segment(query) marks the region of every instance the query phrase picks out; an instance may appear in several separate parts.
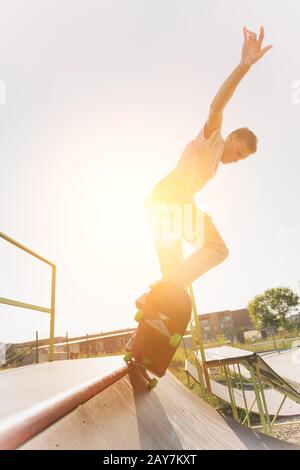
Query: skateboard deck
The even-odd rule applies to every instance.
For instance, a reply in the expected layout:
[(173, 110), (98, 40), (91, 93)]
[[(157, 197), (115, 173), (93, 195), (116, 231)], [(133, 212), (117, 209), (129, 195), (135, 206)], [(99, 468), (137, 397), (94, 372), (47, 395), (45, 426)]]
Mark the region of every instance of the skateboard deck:
[(189, 295), (184, 289), (169, 281), (161, 281), (153, 286), (148, 294), (144, 294), (136, 303), (139, 310), (136, 318), (139, 323), (133, 343), (129, 352), (124, 358), (128, 365), (135, 367), (145, 376), (149, 383), (149, 389), (156, 385), (156, 381), (150, 378), (146, 371), (151, 372), (158, 377), (165, 375), (167, 369), (181, 341), (191, 317), (191, 301)]

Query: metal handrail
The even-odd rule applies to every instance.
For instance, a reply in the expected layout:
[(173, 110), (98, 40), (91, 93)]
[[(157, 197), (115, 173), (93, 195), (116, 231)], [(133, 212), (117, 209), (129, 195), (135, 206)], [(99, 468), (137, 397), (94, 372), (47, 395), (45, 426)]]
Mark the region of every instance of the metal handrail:
[(50, 308), (47, 308), (26, 303), (16, 300), (8, 299), (0, 297), (0, 304), (4, 304), (17, 307), (34, 310), (50, 314), (50, 333), (49, 356), (49, 361), (53, 361), (54, 351), (54, 340), (55, 318), (55, 301), (56, 279), (56, 265), (13, 239), (0, 231), (0, 238), (1, 238), (25, 252), (45, 263), (51, 266), (52, 271), (51, 288), (51, 304)]

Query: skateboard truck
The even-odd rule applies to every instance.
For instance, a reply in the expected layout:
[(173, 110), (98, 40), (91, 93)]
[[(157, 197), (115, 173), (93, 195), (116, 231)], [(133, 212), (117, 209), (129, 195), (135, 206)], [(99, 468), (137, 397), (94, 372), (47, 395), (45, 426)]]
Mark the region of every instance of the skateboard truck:
[(150, 391), (156, 387), (159, 381), (155, 378), (151, 378), (147, 371), (145, 367), (146, 367), (151, 364), (151, 362), (148, 358), (144, 357), (142, 358), (142, 362), (140, 363), (135, 360), (132, 353), (128, 352), (123, 358), (126, 363), (127, 363), (128, 367), (134, 368), (147, 380), (148, 384), (147, 388)]

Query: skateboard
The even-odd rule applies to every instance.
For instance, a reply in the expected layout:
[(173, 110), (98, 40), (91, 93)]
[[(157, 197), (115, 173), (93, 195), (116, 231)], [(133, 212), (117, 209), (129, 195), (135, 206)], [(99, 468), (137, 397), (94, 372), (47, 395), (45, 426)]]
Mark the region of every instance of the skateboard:
[(135, 368), (148, 382), (148, 389), (150, 390), (156, 386), (158, 382), (156, 378), (151, 378), (148, 373), (149, 371), (158, 377), (164, 376), (169, 365), (180, 343), (190, 321), (192, 308), (190, 298), (185, 289), (170, 281), (161, 281), (152, 286), (149, 292), (143, 295), (136, 301), (136, 305), (139, 310), (135, 316), (135, 320), (139, 323), (135, 336), (128, 352), (124, 357), (125, 361), (130, 368)]

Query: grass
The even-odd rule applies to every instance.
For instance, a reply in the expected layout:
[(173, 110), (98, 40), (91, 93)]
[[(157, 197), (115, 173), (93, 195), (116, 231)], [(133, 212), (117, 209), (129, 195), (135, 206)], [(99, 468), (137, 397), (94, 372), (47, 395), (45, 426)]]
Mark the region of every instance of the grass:
[[(184, 349), (178, 348), (172, 361), (169, 367), (169, 371), (184, 385), (195, 395), (202, 398), (201, 386), (191, 378), (185, 371), (185, 361), (186, 357)], [(222, 406), (221, 402), (217, 398), (213, 396), (209, 396), (207, 399), (208, 403), (214, 407), (218, 407)], [(196, 362), (194, 354), (192, 350), (187, 350), (187, 359), (196, 367)]]
[[(251, 343), (240, 344), (240, 343), (233, 344), (233, 347), (251, 351), (258, 353), (267, 352), (276, 350), (274, 343), (266, 344), (262, 344), (266, 342), (272, 341), (268, 339), (262, 343)], [(293, 339), (277, 339), (276, 341), (275, 339), (277, 349), (291, 349), (295, 340)]]

